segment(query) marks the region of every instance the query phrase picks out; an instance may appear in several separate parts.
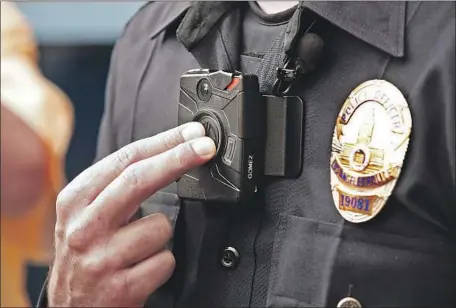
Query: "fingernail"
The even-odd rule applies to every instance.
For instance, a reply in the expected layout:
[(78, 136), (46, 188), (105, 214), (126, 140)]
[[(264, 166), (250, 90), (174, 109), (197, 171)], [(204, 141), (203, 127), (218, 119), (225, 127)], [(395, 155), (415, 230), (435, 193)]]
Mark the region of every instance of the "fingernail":
[(210, 138), (206, 137), (202, 138), (199, 138), (191, 142), (191, 145), (195, 153), (199, 156), (203, 157), (212, 156), (214, 155), (216, 150), (214, 142)]
[(195, 122), (191, 122), (193, 123), (188, 123), (185, 128), (181, 131), (183, 138), (187, 141), (189, 141), (199, 137), (201, 137), (205, 135), (204, 127), (199, 123)]

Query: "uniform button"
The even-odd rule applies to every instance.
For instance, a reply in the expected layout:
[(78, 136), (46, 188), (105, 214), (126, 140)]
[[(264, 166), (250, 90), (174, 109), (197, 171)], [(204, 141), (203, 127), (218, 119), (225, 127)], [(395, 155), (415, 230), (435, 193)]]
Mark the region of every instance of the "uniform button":
[(345, 307), (350, 308), (362, 308), (362, 306), (360, 302), (356, 299), (351, 297), (347, 297), (343, 299), (337, 304), (337, 307), (340, 308)]
[(229, 268), (233, 268), (238, 264), (240, 256), (238, 252), (235, 248), (231, 247), (228, 247), (224, 249), (223, 254), (221, 259), (221, 263), (224, 267)]

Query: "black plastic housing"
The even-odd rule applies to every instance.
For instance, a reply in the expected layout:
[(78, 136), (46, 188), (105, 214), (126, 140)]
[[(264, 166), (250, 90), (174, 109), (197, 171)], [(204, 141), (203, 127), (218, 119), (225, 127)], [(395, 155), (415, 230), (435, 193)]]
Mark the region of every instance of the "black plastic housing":
[(264, 128), (264, 112), (265, 106), (259, 90), (258, 77), (254, 75), (244, 75), (238, 72), (229, 72), (217, 70), (197, 69), (186, 72), (180, 79), (180, 93), (178, 115), (178, 125), (193, 121), (199, 121), (205, 126), (207, 135), (213, 139), (217, 148), (217, 155), (208, 163), (190, 171), (179, 179), (177, 186), (178, 196), (183, 199), (198, 200), (209, 202), (213, 201), (231, 203), (239, 203), (252, 198), (256, 190), (257, 182), (262, 171), (263, 162)]

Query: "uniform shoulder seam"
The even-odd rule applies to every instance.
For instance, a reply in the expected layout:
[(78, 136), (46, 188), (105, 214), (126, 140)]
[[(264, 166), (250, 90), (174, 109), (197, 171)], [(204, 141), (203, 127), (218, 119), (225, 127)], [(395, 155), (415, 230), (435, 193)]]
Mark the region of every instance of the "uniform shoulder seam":
[(148, 1), (138, 8), (134, 14), (128, 19), (124, 26), (120, 36), (121, 37), (125, 36), (127, 32), (130, 28), (132, 23), (145, 9), (149, 7), (153, 4), (157, 2), (155, 1)]
[(184, 13), (190, 5), (190, 2), (149, 1), (138, 9), (127, 22), (122, 32), (121, 37), (129, 36), (131, 34), (137, 38), (144, 37), (151, 39), (155, 37), (164, 30)]

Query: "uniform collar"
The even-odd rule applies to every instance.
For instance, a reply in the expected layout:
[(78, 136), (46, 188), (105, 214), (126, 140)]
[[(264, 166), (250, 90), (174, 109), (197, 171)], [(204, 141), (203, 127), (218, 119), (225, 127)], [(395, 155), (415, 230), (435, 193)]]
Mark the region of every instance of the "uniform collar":
[(404, 53), (405, 11), (406, 7), (405, 1), (382, 1), (376, 2), (350, 1), (346, 2), (312, 1), (304, 1), (300, 5), (311, 10), (333, 24), (362, 40), (382, 50), (395, 57), (402, 57)]
[[(394, 1), (362, 2), (358, 1), (346, 2), (318, 1), (302, 1), (299, 6), (300, 11), (311, 10), (321, 17), (358, 38), (383, 51), (395, 57), (402, 57), (404, 53), (405, 11), (406, 6), (405, 1)], [(189, 8), (189, 9), (180, 25), (178, 36), (180, 40), (185, 46), (189, 50), (203, 39), (210, 30), (220, 19), (223, 15), (231, 9), (236, 6), (235, 2), (209, 2), (203, 1), (201, 2), (185, 3), (175, 6), (174, 16), (180, 15)]]
[(148, 4), (150, 5), (154, 5), (154, 10), (160, 13), (150, 17), (150, 32), (149, 36), (152, 40), (154, 38), (163, 31), (171, 24), (174, 22), (187, 11), (191, 4), (190, 2), (186, 1), (179, 2), (163, 1), (156, 1)]

